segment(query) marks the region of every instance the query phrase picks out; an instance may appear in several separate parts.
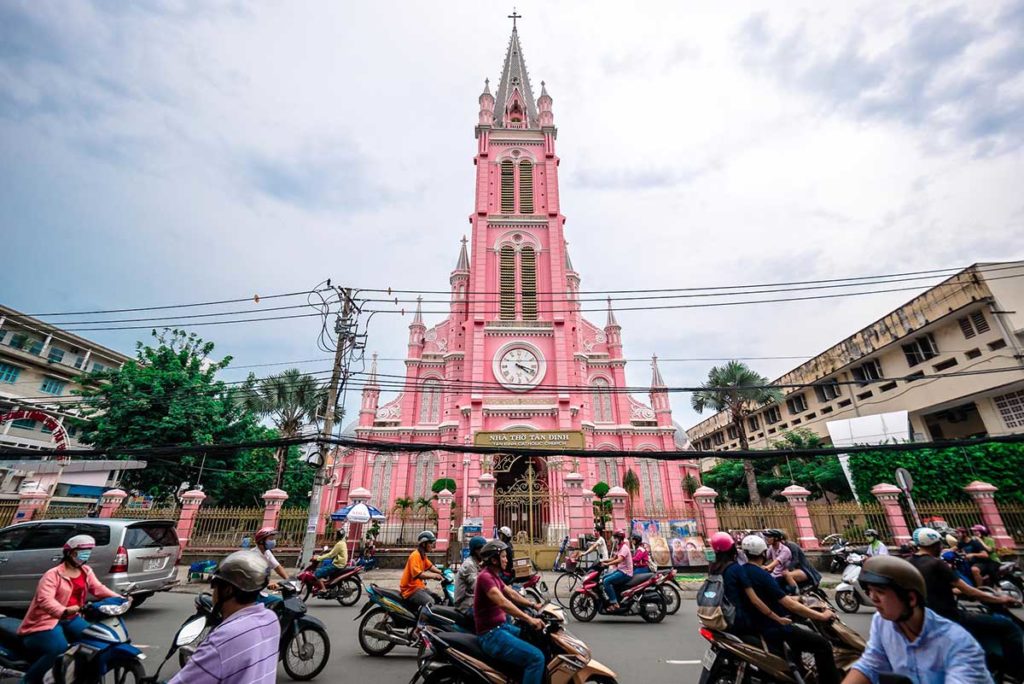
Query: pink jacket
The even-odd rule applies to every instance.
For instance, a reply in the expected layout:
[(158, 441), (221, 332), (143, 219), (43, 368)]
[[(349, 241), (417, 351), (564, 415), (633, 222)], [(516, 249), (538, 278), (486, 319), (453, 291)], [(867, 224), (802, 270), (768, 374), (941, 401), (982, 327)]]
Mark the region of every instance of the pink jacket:
[[(65, 566), (61, 564), (49, 570), (41, 577), (34, 597), (18, 630), (19, 635), (49, 630), (55, 627), (62, 616), (70, 599), (72, 591), (72, 581), (65, 573)], [(87, 594), (101, 599), (116, 596), (117, 594), (97, 580), (91, 568), (86, 565), (81, 568), (85, 573)]]

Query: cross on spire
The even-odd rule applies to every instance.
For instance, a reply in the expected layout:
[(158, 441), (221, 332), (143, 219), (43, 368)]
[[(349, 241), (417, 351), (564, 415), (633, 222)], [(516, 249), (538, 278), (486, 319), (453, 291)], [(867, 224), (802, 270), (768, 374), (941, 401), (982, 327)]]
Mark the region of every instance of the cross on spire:
[(513, 20), (513, 30), (516, 31), (516, 22), (518, 18), (522, 18), (522, 15), (518, 14), (514, 6), (513, 13), (506, 17)]

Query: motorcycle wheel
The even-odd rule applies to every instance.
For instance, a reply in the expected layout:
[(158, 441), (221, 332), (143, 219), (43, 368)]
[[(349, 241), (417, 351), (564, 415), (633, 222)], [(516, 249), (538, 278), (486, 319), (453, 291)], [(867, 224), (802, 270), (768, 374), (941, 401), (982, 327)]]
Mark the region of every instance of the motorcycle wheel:
[(660, 588), (665, 601), (666, 609), (668, 615), (673, 615), (677, 613), (681, 606), (681, 594), (678, 588), (669, 584), (663, 584)]
[(293, 635), (286, 644), (281, 654), (281, 658), (285, 671), (292, 680), (305, 681), (315, 678), (325, 667), (330, 655), (330, 640), (326, 631), (314, 626), (305, 626)]
[(854, 613), (858, 612), (860, 606), (860, 602), (853, 591), (844, 591), (835, 593), (835, 602), (840, 609), (847, 613)]
[(578, 592), (572, 596), (569, 607), (571, 613), (575, 619), (581, 622), (588, 622), (594, 619), (598, 612), (597, 600), (592, 594), (585, 592)]
[(146, 674), (144, 667), (139, 661), (130, 661), (129, 662), (119, 663), (109, 670), (99, 681), (100, 684), (142, 684)]
[(558, 604), (563, 608), (569, 608), (569, 603), (580, 581), (580, 577), (572, 573), (562, 573), (555, 582), (554, 587), (554, 596)]
[(385, 632), (393, 623), (391, 616), (383, 608), (376, 608), (369, 611), (364, 617), (359, 626), (358, 637), (360, 647), (370, 656), (384, 656), (394, 649), (396, 643), (384, 640), (364, 634), (367, 629), (372, 629)]
[(660, 600), (641, 601), (639, 608), (640, 615), (647, 623), (659, 623), (663, 621), (667, 613), (666, 605), (664, 599), (659, 596)]
[(343, 580), (336, 588), (335, 592), (337, 601), (343, 606), (351, 606), (356, 604), (361, 597), (362, 591), (362, 585), (358, 582), (354, 580)]

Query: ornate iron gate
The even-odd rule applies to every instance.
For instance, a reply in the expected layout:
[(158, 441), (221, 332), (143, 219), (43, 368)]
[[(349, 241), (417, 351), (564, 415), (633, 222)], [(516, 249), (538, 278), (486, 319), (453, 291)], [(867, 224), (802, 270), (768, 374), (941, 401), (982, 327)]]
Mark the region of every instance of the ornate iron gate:
[[(550, 459), (544, 465), (548, 475), (542, 476), (537, 472), (531, 459), (527, 464), (524, 473), (507, 486), (495, 489), (495, 525), (512, 528), (516, 545), (557, 547), (569, 531), (569, 505), (567, 493), (553, 490), (549, 481), (550, 473), (561, 468), (560, 460)], [(512, 466), (519, 457), (503, 455), (485, 465), (497, 473), (507, 473), (512, 471)]]

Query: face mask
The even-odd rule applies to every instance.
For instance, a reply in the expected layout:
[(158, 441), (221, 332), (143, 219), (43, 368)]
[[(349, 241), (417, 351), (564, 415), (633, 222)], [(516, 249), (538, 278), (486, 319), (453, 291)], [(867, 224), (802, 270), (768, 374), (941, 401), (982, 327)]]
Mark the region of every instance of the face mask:
[(86, 564), (90, 558), (92, 554), (92, 550), (81, 550), (76, 553), (77, 564), (80, 566)]
[(271, 550), (275, 548), (276, 546), (276, 540), (267, 540), (265, 543), (265, 547), (267, 550)]

